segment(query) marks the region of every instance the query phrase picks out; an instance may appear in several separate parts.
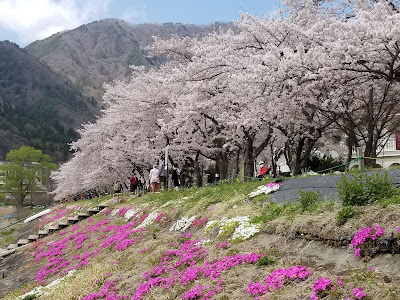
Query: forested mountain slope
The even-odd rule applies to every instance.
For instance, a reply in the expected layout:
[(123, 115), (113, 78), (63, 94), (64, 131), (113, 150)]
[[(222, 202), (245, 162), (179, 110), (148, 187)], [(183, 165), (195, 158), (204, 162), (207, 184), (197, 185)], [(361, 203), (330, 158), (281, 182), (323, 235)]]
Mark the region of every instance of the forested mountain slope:
[(10, 149), (25, 145), (29, 145), (41, 149), (50, 154), (57, 160), (64, 160), (68, 153), (68, 143), (77, 136), (75, 129), (82, 123), (94, 118), (83, 96), (71, 84), (68, 80), (53, 72), (46, 66), (20, 48), (15, 44), (8, 42), (0, 42), (0, 159), (4, 159), (5, 155)]
[(146, 57), (146, 51), (140, 48), (151, 44), (153, 36), (158, 36), (164, 39), (169, 39), (172, 35), (196, 37), (201, 37), (218, 30), (225, 30), (234, 26), (230, 23), (216, 23), (209, 25), (189, 25), (169, 23), (159, 24), (144, 24), (134, 25), (118, 19), (105, 19), (81, 26), (76, 29), (56, 34), (43, 40), (34, 42), (26, 47), (26, 51), (30, 53), (41, 61), (49, 66), (52, 70), (65, 76), (80, 89), (85, 96), (90, 97), (93, 103), (100, 102), (103, 92), (103, 84), (130, 74), (130, 65), (159, 65), (163, 58), (150, 59)]

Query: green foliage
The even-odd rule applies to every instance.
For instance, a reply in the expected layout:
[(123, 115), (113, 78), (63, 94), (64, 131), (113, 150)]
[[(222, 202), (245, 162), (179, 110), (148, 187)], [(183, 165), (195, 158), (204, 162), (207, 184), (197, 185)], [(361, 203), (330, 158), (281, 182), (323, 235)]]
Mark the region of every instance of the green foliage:
[(239, 224), (239, 222), (235, 221), (237, 222), (234, 222), (228, 223), (221, 227), (220, 230), (218, 237), (220, 240), (224, 240), (231, 236), (234, 232), (236, 228)]
[(315, 192), (311, 191), (302, 191), (300, 188), (298, 191), (299, 195), (296, 199), (296, 203), (299, 205), (300, 209), (302, 212), (307, 211), (309, 211), (316, 207), (316, 205), (320, 200), (321, 194), (319, 191)]
[(271, 202), (263, 212), (260, 216), (256, 216), (251, 219), (249, 223), (264, 223), (270, 221), (271, 221), (277, 218), (283, 213), (284, 209), (284, 207), (273, 202)]
[(380, 199), (392, 197), (396, 192), (396, 191), (388, 177), (388, 173), (386, 171), (382, 176), (378, 173), (368, 175), (362, 172), (354, 175), (351, 177), (342, 174), (341, 179), (336, 182), (338, 189), (339, 198), (344, 206), (355, 205), (366, 205)]
[(0, 236), (4, 236), (9, 235), (13, 233), (15, 229), (13, 228), (8, 230), (2, 231), (0, 232)]
[(354, 207), (352, 206), (344, 206), (338, 211), (337, 220), (337, 224), (340, 226), (344, 225), (348, 220), (354, 217), (355, 213)]
[(259, 258), (256, 264), (259, 267), (266, 266), (275, 265), (277, 262), (276, 258), (272, 257), (265, 256), (260, 258)]
[(35, 294), (30, 294), (26, 296), (21, 300), (28, 300), (37, 299), (37, 295)]
[[(318, 155), (313, 155), (310, 159), (307, 165), (307, 167), (316, 172), (327, 170), (325, 173), (333, 171), (341, 171), (341, 172), (345, 171), (345, 166), (342, 166), (338, 167), (338, 166), (343, 164), (343, 162), (337, 159), (336, 159), (329, 155), (325, 155), (322, 157)], [(337, 168), (330, 170), (327, 169), (335, 168), (333, 167), (337, 167)]]
[(4, 191), (12, 195), (16, 200), (18, 205), (23, 206), (26, 196), (39, 189), (39, 184), (44, 184), (49, 180), (50, 171), (56, 169), (56, 165), (52, 163), (49, 155), (43, 154), (41, 150), (34, 149), (33, 147), (21, 146), (20, 149), (13, 149), (6, 155), (6, 159), (10, 164), (1, 165), (0, 170), (5, 171), (5, 183), (3, 187)]

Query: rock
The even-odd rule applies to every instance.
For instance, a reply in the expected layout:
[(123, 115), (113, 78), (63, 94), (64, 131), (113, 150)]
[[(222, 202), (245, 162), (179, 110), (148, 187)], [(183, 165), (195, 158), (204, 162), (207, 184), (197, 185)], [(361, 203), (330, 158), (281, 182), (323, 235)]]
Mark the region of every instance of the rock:
[(385, 283), (389, 283), (392, 282), (391, 278), (386, 275), (383, 277), (383, 279)]

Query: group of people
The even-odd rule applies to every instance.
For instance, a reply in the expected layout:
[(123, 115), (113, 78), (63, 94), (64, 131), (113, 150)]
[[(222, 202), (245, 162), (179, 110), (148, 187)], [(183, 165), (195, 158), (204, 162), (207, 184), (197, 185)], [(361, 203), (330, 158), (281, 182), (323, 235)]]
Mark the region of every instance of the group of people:
[[(162, 184), (167, 187), (168, 183), (168, 176), (167, 171), (162, 160), (160, 160), (159, 165), (153, 165), (153, 167), (150, 171), (149, 176), (149, 181), (151, 185), (152, 193), (159, 192), (161, 184)], [(172, 182), (176, 190), (180, 187), (180, 169), (175, 165), (174, 164), (172, 171)]]
[[(151, 192), (159, 192), (161, 185), (167, 186), (168, 182), (168, 174), (163, 161), (160, 161), (159, 165), (154, 165), (149, 174), (149, 181), (151, 188)], [(130, 184), (129, 191), (133, 193), (139, 192), (145, 189), (145, 185), (143, 180), (138, 178), (133, 171), (133, 175), (129, 179)], [(173, 166), (171, 179), (175, 189), (178, 189), (180, 186), (180, 170), (176, 165)], [(117, 181), (114, 185), (113, 189), (115, 194), (121, 193), (124, 188), (121, 182)], [(126, 183), (124, 183), (126, 188), (127, 188)]]

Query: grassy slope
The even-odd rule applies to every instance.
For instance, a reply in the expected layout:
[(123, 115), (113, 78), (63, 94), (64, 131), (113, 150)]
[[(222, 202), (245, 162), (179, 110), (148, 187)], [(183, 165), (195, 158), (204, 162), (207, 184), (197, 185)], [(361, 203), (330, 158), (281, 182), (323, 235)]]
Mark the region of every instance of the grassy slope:
[[(295, 232), (305, 228), (310, 232), (322, 235), (343, 234), (354, 234), (358, 228), (376, 223), (390, 230), (400, 225), (400, 204), (390, 204), (385, 207), (378, 204), (359, 209), (357, 215), (340, 228), (336, 226), (336, 216), (340, 206), (333, 202), (319, 203), (303, 213), (298, 205), (291, 205), (281, 209), (278, 217), (272, 220), (258, 217), (267, 214), (271, 209), (266, 195), (257, 196), (250, 204), (248, 194), (258, 186), (260, 182), (223, 184), (218, 186), (180, 191), (171, 191), (158, 194), (148, 194), (115, 205), (111, 204), (109, 208), (134, 207), (145, 209), (148, 214), (155, 211), (165, 214), (161, 221), (148, 226), (146, 231), (134, 234), (130, 237), (143, 236), (124, 251), (116, 251), (114, 247), (104, 248), (83, 267), (63, 282), (55, 286), (46, 295), (42, 295), (39, 299), (80, 299), (91, 293), (101, 291), (107, 281), (115, 282), (119, 295), (133, 295), (140, 284), (144, 282), (142, 277), (144, 273), (160, 263), (160, 256), (168, 250), (177, 249), (186, 239), (182, 237), (182, 233), (168, 230), (176, 221), (186, 216), (219, 220), (223, 217), (249, 216), (254, 218), (258, 225), (284, 238), (284, 244), (288, 243)], [(205, 228), (190, 228), (184, 232), (193, 234), (191, 239), (211, 240), (204, 246), (208, 249), (206, 257), (197, 260), (196, 265), (200, 265), (206, 260), (214, 261), (227, 255), (256, 253), (276, 257), (277, 264), (273, 266), (257, 266), (253, 264), (240, 265), (222, 272), (219, 278), (224, 280), (221, 291), (212, 299), (255, 299), (246, 293), (248, 282), (264, 281), (266, 275), (275, 269), (297, 265), (307, 265), (313, 273), (308, 279), (292, 281), (283, 288), (274, 292), (269, 299), (308, 299), (311, 292), (314, 281), (324, 276), (334, 280), (338, 274), (328, 267), (314, 266), (307, 258), (283, 247), (273, 246), (265, 241), (273, 237), (264, 233), (260, 233), (254, 237), (244, 241), (231, 241), (233, 245), (224, 249), (218, 249), (214, 246), (219, 242), (229, 240), (236, 224), (232, 226), (222, 226), (218, 232), (217, 226), (206, 233)], [(352, 296), (352, 289), (359, 286), (370, 295), (371, 299), (398, 299), (399, 290), (396, 281), (385, 283), (379, 274), (363, 267), (360, 262), (360, 268), (351, 268), (342, 271), (344, 287), (331, 292), (327, 299), (345, 299)], [(197, 284), (216, 286), (209, 278), (202, 278), (187, 285), (175, 284), (171, 289), (153, 288), (143, 299), (173, 299), (178, 298)], [(25, 269), (32, 273), (32, 279), (39, 269), (50, 262), (47, 257), (33, 263), (29, 254), (40, 248), (46, 250), (50, 247), (46, 244), (66, 237), (69, 233), (64, 235), (54, 234), (25, 249), (28, 259)], [(82, 248), (74, 249), (75, 245), (71, 242), (65, 250), (65, 259), (74, 264), (74, 255), (80, 255), (101, 245), (104, 240), (104, 232), (100, 230), (89, 234), (89, 238), (82, 243)], [(83, 231), (92, 224), (105, 219), (111, 221), (107, 226), (112, 224), (120, 226), (126, 224), (126, 220), (118, 215), (100, 213), (89, 220), (80, 221), (78, 230)], [(34, 279), (31, 284), (15, 290), (4, 299), (15, 299), (34, 286)], [(75, 202), (70, 205), (91, 207), (108, 200), (103, 198), (89, 201)], [(45, 285), (60, 277), (61, 273), (56, 273), (45, 280)], [(71, 226), (60, 232), (71, 231)], [(167, 245), (176, 241), (177, 245)]]

